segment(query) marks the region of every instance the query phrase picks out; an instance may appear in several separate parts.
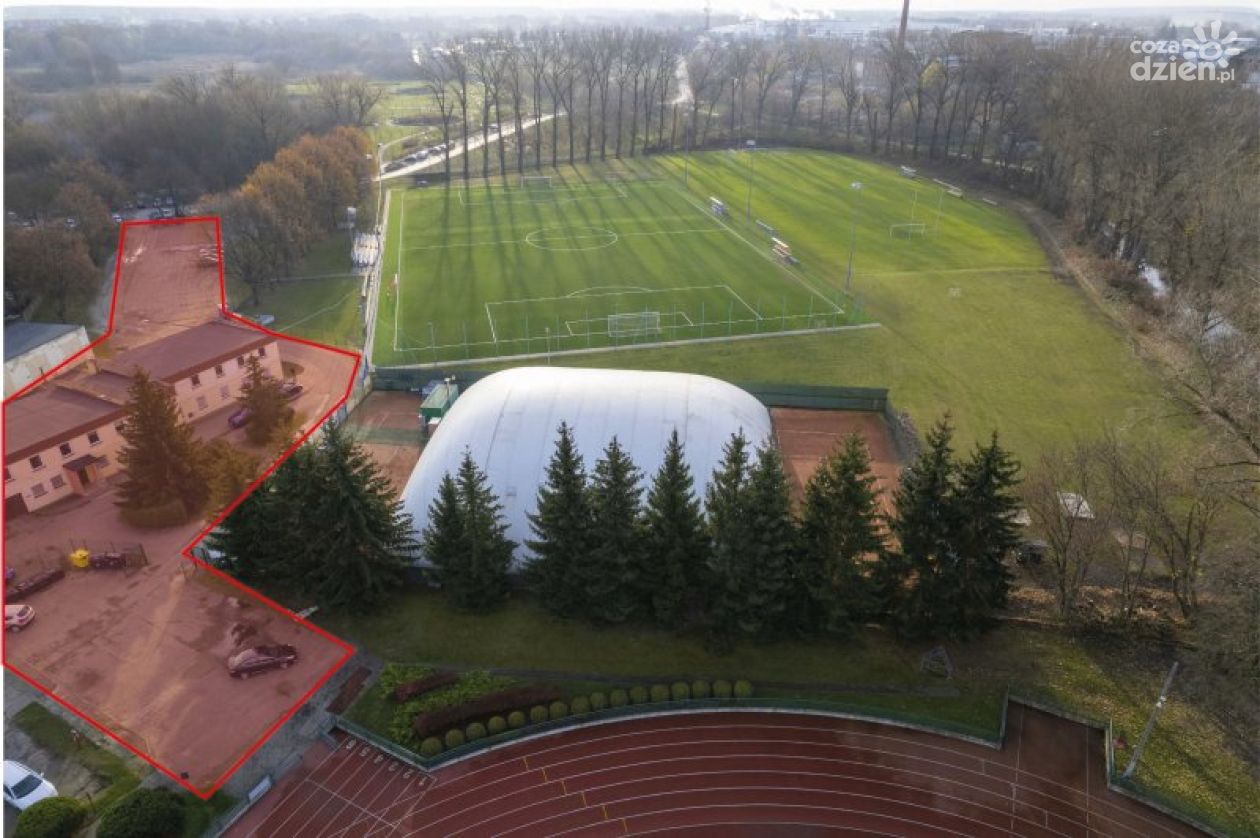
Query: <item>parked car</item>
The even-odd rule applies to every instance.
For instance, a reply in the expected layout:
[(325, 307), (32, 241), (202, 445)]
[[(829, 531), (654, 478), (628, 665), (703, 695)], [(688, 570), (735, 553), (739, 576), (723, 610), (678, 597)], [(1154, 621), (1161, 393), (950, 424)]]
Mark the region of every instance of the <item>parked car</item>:
[(1016, 559), (1019, 563), (1024, 564), (1038, 565), (1041, 564), (1048, 551), (1049, 546), (1047, 542), (1039, 540), (1029, 540), (1021, 543), (1017, 549)]
[(249, 422), (251, 415), (251, 411), (245, 407), (241, 407), (229, 416), (228, 421), (230, 427), (236, 429), (240, 428)]
[(5, 618), (5, 629), (15, 632), (18, 632), (32, 621), (35, 613), (31, 606), (23, 604), (16, 605), (6, 605), (4, 610)]
[(175, 212), (173, 208), (168, 207), (161, 210), (161, 217), (166, 218), (171, 218), (175, 217)]
[(227, 662), (228, 669), (231, 676), (246, 679), (253, 674), (273, 669), (286, 669), (297, 660), (297, 651), (293, 646), (281, 644), (279, 645), (262, 645), (249, 648), (232, 655)]
[(40, 774), (22, 763), (6, 759), (3, 764), (4, 770), (4, 781), (3, 796), (6, 803), (22, 811), (39, 801), (57, 795), (57, 789)]
[(14, 602), (36, 592), (48, 587), (65, 577), (65, 571), (61, 569), (54, 569), (40, 572), (29, 578), (6, 587), (5, 596), (9, 602)]
[(160, 219), (162, 216), (162, 211), (159, 209), (152, 209), (148, 214), (148, 219), (153, 220)]
[(116, 212), (111, 215), (111, 219), (113, 223), (118, 224), (122, 222), (124, 217), (119, 213)]
[(286, 380), (280, 386), (280, 392), (288, 401), (297, 398), (303, 392), (304, 388), (300, 383), (292, 380)]

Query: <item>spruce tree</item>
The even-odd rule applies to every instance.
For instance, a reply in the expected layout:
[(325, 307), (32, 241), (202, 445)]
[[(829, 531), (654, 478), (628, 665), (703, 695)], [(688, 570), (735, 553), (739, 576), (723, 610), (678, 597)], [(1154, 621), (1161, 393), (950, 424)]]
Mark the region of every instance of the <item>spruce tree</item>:
[(462, 574), (462, 544), (464, 536), (464, 523), (458, 488), (453, 476), (448, 472), (443, 477), (438, 487), (438, 491), (428, 510), (428, 521), (421, 535), (421, 546), (426, 559), (433, 565), (444, 592), (448, 593), (458, 586), (457, 580)]
[(803, 618), (799, 627), (807, 630), (817, 628), (836, 634), (846, 634), (870, 613), (871, 606), (865, 563), (868, 556), (879, 553), (883, 545), (876, 479), (870, 470), (869, 452), (861, 436), (853, 433), (823, 459), (807, 484), (801, 508), (802, 549), (796, 579), (802, 587), (799, 610)]
[(451, 575), (454, 587), (448, 594), (457, 606), (472, 610), (487, 610), (500, 604), (508, 595), (508, 576), (516, 543), (506, 537), (507, 525), (503, 518), (503, 507), (489, 485), (487, 475), (474, 463), (471, 452), (465, 451), (457, 479), (459, 513), (462, 520), (462, 537), (460, 541), (460, 560), (455, 564), (463, 570)]
[(247, 437), (253, 444), (261, 444), (271, 441), (277, 433), (290, 419), (292, 412), (280, 390), (280, 383), (270, 376), (262, 365), (257, 356), (251, 355), (246, 360), (246, 372), (237, 401), (240, 406), (249, 410), (249, 420), (245, 427)]
[(942, 605), (940, 615), (947, 633), (956, 637), (970, 637), (994, 625), (996, 612), (1006, 606), (1012, 579), (1004, 558), (1019, 544), (1018, 528), (1013, 519), (1020, 505), (1014, 490), (1018, 483), (1019, 464), (999, 445), (996, 431), (987, 446), (977, 446), (971, 457), (959, 470), (955, 499), (954, 563), (943, 570), (939, 586)]
[(684, 456), (683, 447), (676, 428), (671, 434), (662, 464), (655, 476), (646, 500), (643, 559), (640, 585), (645, 612), (651, 614), (658, 625), (677, 630), (684, 621), (689, 603), (698, 599), (703, 603), (703, 587), (706, 581), (709, 544), (699, 501), (695, 494), (693, 477)]
[(225, 508), (241, 497), (247, 487), (257, 478), (261, 471), (258, 460), (242, 449), (233, 446), (222, 438), (211, 441), (206, 447), (206, 460), (209, 472), (209, 495), (207, 505), (207, 518), (211, 519), (216, 516)]
[(798, 535), (792, 513), (789, 484), (777, 446), (770, 441), (758, 450), (749, 478), (747, 489), (747, 508), (751, 526), (750, 537), (739, 568), (745, 578), (742, 587), (747, 593), (740, 625), (741, 633), (752, 637), (769, 638), (780, 634), (787, 624), (794, 595), (793, 566), (798, 547)]
[(145, 508), (179, 499), (188, 513), (200, 511), (209, 494), (207, 463), (203, 444), (197, 439), (191, 427), (183, 421), (172, 390), (161, 382), (152, 380), (144, 370), (136, 372), (129, 390), (126, 416), (120, 432), (125, 442), (117, 457), (125, 472), (125, 477), (119, 489), (119, 506), (131, 509)]
[(573, 572), (592, 546), (591, 512), (583, 460), (576, 447), (571, 429), (563, 422), (559, 428), (555, 450), (548, 464), (545, 483), (539, 487), (535, 511), (528, 516), (533, 538), (525, 543), (535, 556), (528, 566), (529, 575), (541, 601), (552, 612), (566, 617), (582, 613), (585, 595)]
[(585, 593), (585, 615), (594, 622), (612, 624), (625, 622), (638, 614), (641, 591), (639, 577), (644, 549), (640, 481), (642, 475), (614, 436), (594, 467), (589, 489), (593, 541), (591, 549), (579, 558), (574, 572)]
[(890, 620), (906, 636), (915, 637), (933, 634), (941, 625), (939, 581), (942, 567), (956, 561), (952, 541), (957, 512), (954, 496), (956, 470), (951, 447), (953, 430), (947, 414), (927, 434), (925, 448), (913, 464), (903, 473), (895, 495), (895, 513), (889, 523), (898, 547), (885, 555), (878, 572), (879, 591)]
[(418, 550), (410, 516), (404, 513), (390, 483), (360, 446), (336, 424), (327, 425), (313, 483), (318, 496), (294, 514), (303, 523), (299, 531), (307, 540), (304, 556), (307, 569), (303, 583), (323, 606), (361, 612), (368, 611), (381, 604), (402, 582), (404, 571)]
[(711, 573), (710, 642), (719, 650), (728, 650), (740, 633), (744, 607), (750, 593), (746, 589), (745, 563), (747, 546), (751, 539), (751, 523), (749, 514), (747, 485), (749, 478), (748, 441), (740, 430), (724, 446), (723, 455), (706, 491), (706, 516), (711, 545), (709, 564)]

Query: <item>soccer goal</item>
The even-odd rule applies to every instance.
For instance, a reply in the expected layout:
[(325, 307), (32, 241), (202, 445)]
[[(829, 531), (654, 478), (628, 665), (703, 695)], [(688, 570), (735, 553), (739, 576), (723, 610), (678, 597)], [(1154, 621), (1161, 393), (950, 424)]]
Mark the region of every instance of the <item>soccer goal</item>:
[(611, 314), (607, 316), (607, 332), (610, 337), (628, 337), (661, 334), (661, 314), (658, 310), (637, 312)]
[(520, 178), (520, 188), (533, 191), (548, 191), (552, 189), (552, 177), (540, 175), (532, 176), (526, 176), (522, 175)]
[(890, 225), (889, 229), (890, 237), (901, 238), (909, 238), (915, 236), (922, 236), (926, 234), (926, 229), (927, 225), (923, 223), (905, 223)]

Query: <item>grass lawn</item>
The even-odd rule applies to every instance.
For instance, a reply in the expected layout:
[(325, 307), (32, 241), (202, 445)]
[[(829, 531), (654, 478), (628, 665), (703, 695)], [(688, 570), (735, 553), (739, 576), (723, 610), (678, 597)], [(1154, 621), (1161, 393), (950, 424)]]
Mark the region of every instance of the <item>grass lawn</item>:
[[(900, 645), (880, 631), (868, 631), (847, 642), (789, 642), (742, 646), (728, 656), (711, 655), (698, 640), (649, 629), (592, 627), (557, 619), (528, 603), (516, 601), (489, 615), (468, 615), (448, 608), (438, 594), (409, 590), (391, 607), (371, 617), (321, 616), (320, 625), (387, 660), (475, 668), (537, 669), (565, 673), (556, 680), (580, 681), (588, 672), (654, 681), (672, 677), (747, 678), (756, 685), (774, 682), (845, 684), (854, 689), (806, 689), (799, 694), (841, 701), (846, 707), (959, 728), (996, 731), (1006, 688), (1115, 723), (1117, 734), (1135, 744), (1165, 675), (1167, 662), (1150, 650), (1120, 649), (1026, 628), (1005, 627), (974, 643), (947, 646), (956, 669), (957, 696), (938, 697), (920, 692), (871, 693), (858, 687), (941, 687), (943, 681), (918, 673), (918, 661), (926, 647)], [(1236, 802), (1256, 799), (1260, 790), (1244, 762), (1230, 751), (1223, 732), (1200, 707), (1180, 700), (1174, 690), (1136, 777), (1141, 783), (1243, 834), (1260, 831), (1260, 813), (1243, 811)], [(356, 721), (384, 732), (391, 717), (388, 702), (370, 691), (350, 713)]]
[(99, 813), (138, 786), (139, 778), (124, 758), (96, 744), (85, 737), (76, 745), (71, 725), (38, 703), (31, 703), (16, 713), (12, 722), (42, 748), (81, 765), (90, 771), (104, 787), (104, 791), (93, 798), (94, 809)]

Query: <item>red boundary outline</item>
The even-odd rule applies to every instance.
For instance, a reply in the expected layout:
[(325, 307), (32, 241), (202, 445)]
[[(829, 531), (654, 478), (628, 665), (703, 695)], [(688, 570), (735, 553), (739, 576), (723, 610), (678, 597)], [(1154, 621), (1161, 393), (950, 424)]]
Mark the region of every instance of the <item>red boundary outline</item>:
[[(4, 667), (50, 698), (106, 735), (202, 800), (211, 798), (242, 765), (330, 679), (355, 654), (356, 648), (193, 555), (192, 550), (348, 400), (363, 361), (359, 353), (276, 332), (229, 310), (227, 306), (220, 218), (216, 216), (194, 216), (185, 218), (124, 221), (120, 230), (107, 330), (101, 336), (3, 401), (3, 407), (48, 380), (110, 337), (115, 329), (115, 312), (120, 283), (126, 234), (130, 227), (211, 222), (214, 228), (216, 249), (219, 256), (219, 311), (223, 316), (283, 341), (291, 341), (353, 358), (354, 364), (346, 390), (337, 401), (270, 465), (215, 519), (198, 533), (180, 552), (183, 557), (260, 601), (286, 617), (341, 648), (345, 653), (224, 772), (205, 790), (198, 788), (20, 670), (7, 660), (5, 632), (0, 631), (0, 653)], [(0, 448), (4, 448), (8, 421), (0, 421)], [(0, 556), (0, 569), (4, 566), (7, 556)], [(4, 524), (4, 513), (0, 509), (0, 527)]]

